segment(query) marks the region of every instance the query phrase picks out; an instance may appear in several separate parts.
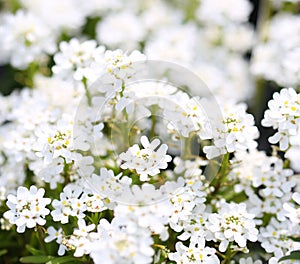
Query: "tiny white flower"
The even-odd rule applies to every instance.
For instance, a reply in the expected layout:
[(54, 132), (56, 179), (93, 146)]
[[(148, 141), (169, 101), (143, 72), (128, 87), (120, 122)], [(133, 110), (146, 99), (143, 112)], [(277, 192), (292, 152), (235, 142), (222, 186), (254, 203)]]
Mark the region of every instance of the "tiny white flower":
[(136, 144), (131, 147), (125, 152), (124, 152), (119, 155), (120, 159), (124, 162), (121, 166), (122, 169), (128, 169), (135, 170), (140, 176), (141, 181), (145, 181), (149, 180), (149, 176), (154, 176), (160, 173), (160, 169), (166, 169), (168, 165), (166, 164), (172, 160), (171, 156), (166, 154), (167, 152), (168, 146), (165, 144), (160, 145), (160, 139), (155, 139), (150, 143), (148, 138), (145, 136), (141, 136), (141, 142), (143, 147), (142, 149)]
[(55, 37), (56, 37), (53, 31), (44, 23), (40, 17), (23, 10), (19, 10), (14, 14), (7, 14), (3, 16), (3, 20), (0, 27), (0, 32), (1, 36), (0, 43), (1, 49), (0, 61), (10, 62), (15, 67), (19, 69), (24, 69), (31, 63), (41, 61), (46, 54), (52, 54), (56, 51)]
[(60, 256), (64, 255), (66, 250), (67, 250), (67, 247), (63, 244), (62, 243), (64, 236), (64, 234), (62, 228), (61, 228), (57, 230), (52, 226), (48, 227), (47, 230), (48, 236), (43, 240), (47, 243), (51, 243), (50, 242), (55, 240), (58, 245), (59, 243), (58, 255)]
[(99, 42), (104, 44), (112, 48), (122, 47), (122, 48), (127, 50), (131, 50), (139, 47), (139, 42), (143, 40), (145, 33), (144, 26), (135, 14), (127, 9), (122, 12), (114, 13), (109, 15), (105, 17), (97, 24), (96, 29), (97, 38)]

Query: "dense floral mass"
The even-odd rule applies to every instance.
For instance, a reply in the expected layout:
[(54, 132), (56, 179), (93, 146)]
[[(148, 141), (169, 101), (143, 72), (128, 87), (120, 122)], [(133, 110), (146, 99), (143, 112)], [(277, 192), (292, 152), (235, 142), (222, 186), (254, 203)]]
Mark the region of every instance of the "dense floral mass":
[[(129, 264), (168, 263), (187, 264), (191, 263), (226, 264), (299, 263), (300, 259), (300, 160), (300, 16), (300, 0), (262, 0), (257, 7), (248, 0), (129, 1), (117, 0), (52, 0), (16, 0), (0, 2), (0, 74), (4, 76), (0, 100), (0, 263), (62, 263)], [(250, 23), (257, 12), (256, 25)], [(266, 93), (270, 99), (264, 101)]]

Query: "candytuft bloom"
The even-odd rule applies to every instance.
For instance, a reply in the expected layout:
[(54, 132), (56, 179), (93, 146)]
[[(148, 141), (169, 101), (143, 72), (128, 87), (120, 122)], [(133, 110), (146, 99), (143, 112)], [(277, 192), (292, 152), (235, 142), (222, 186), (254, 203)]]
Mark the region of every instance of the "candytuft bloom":
[(43, 188), (37, 189), (37, 186), (31, 186), (29, 190), (26, 187), (20, 186), (17, 191), (17, 196), (10, 194), (7, 198), (7, 206), (11, 209), (4, 213), (4, 217), (8, 219), (11, 224), (16, 224), (18, 233), (23, 233), (26, 228), (32, 228), (38, 225), (43, 225), (46, 223), (45, 216), (49, 214), (50, 210), (46, 208), (45, 209), (46, 205), (50, 204), (51, 200), (50, 198), (43, 198), (45, 191)]

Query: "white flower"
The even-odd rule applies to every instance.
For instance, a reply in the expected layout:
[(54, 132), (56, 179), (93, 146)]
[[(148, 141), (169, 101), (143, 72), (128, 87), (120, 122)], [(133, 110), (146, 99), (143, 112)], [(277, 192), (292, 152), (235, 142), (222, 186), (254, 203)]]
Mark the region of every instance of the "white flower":
[[(258, 130), (254, 123), (254, 119), (252, 115), (246, 113), (246, 104), (241, 104), (233, 105), (227, 104), (222, 107), (223, 116), (221, 120), (211, 120), (211, 124), (207, 124), (211, 127), (207, 133), (200, 131), (200, 137), (204, 139), (213, 138), (213, 146), (206, 146), (202, 149), (206, 154), (207, 158), (210, 159), (224, 154), (228, 152), (230, 153), (239, 150), (243, 150), (256, 148), (257, 144), (255, 140), (259, 134)], [(212, 133), (212, 135), (208, 134)]]
[(66, 250), (67, 250), (67, 247), (64, 245), (62, 243), (64, 236), (64, 232), (63, 234), (62, 228), (61, 228), (57, 230), (52, 226), (51, 226), (47, 228), (47, 232), (48, 236), (43, 240), (47, 243), (49, 243), (54, 240), (55, 240), (58, 245), (59, 243), (58, 255), (60, 256), (64, 255)]
[[(217, 60), (209, 58), (202, 60), (195, 65), (195, 70), (197, 74), (204, 82), (211, 91), (215, 98), (221, 98), (220, 101), (226, 101), (241, 102), (252, 98), (255, 88), (252, 78), (249, 71), (249, 66), (247, 62), (242, 57), (238, 56), (229, 56), (228, 52), (224, 52), (224, 54), (220, 55)], [(211, 34), (215, 37), (216, 34), (212, 30)], [(235, 35), (231, 38), (236, 39)]]
[(292, 229), (292, 226), (289, 221), (279, 222), (273, 217), (269, 223), (266, 227), (260, 227), (259, 241), (261, 242), (261, 246), (265, 249), (267, 253), (274, 253), (275, 258), (279, 258), (294, 250), (300, 250), (300, 243), (296, 242), (288, 237), (292, 236), (295, 230)]
[(78, 226), (79, 227), (74, 229), (73, 233), (67, 241), (68, 245), (75, 248), (74, 256), (77, 257), (81, 257), (86, 254), (90, 254), (91, 250), (89, 246), (90, 244), (94, 240), (92, 236), (90, 236), (91, 231), (92, 231), (96, 228), (95, 224), (86, 225), (86, 224), (85, 220), (81, 219), (79, 219), (77, 224)]
[(93, 129), (94, 135), (94, 137), (98, 138), (102, 138), (103, 137), (103, 133), (101, 131), (103, 130), (104, 126), (104, 124), (102, 123), (98, 123), (100, 124), (95, 125)]
[(13, 14), (5, 14), (0, 29), (0, 33), (1, 37), (0, 42), (0, 61), (9, 62), (15, 67), (20, 69), (24, 69), (31, 63), (40, 61), (45, 55), (54, 53), (56, 49), (55, 40), (53, 33), (43, 22), (40, 18), (30, 13), (26, 13), (24, 10), (20, 10)]
[(107, 50), (104, 55), (105, 65), (105, 72), (108, 73), (118, 79), (123, 80), (131, 78), (133, 76), (137, 69), (135, 69), (135, 65), (139, 65), (138, 64), (137, 62), (141, 62), (146, 60), (146, 56), (137, 50), (132, 51), (130, 54), (119, 49), (115, 50)]
[(142, 149), (136, 144), (131, 147), (124, 153), (124, 152), (119, 155), (120, 159), (124, 162), (121, 166), (122, 169), (128, 169), (135, 170), (140, 176), (141, 181), (145, 181), (149, 180), (149, 176), (154, 176), (160, 173), (160, 169), (166, 169), (168, 165), (166, 164), (172, 160), (171, 156), (167, 155), (168, 146), (165, 144), (160, 145), (160, 139), (155, 139), (150, 143), (146, 136), (141, 136), (141, 142), (143, 147)]
[(111, 48), (116, 48), (120, 47), (125, 50), (131, 50), (135, 48), (139, 48), (139, 44), (143, 39), (145, 35), (145, 32), (143, 24), (134, 13), (128, 10), (118, 13), (112, 13), (102, 19), (97, 25), (96, 30), (97, 38), (99, 42), (104, 44)]
[(38, 165), (38, 169), (36, 170), (35, 171), (38, 177), (39, 177), (44, 181), (50, 184), (50, 188), (52, 189), (56, 188), (58, 183), (63, 183), (65, 179), (64, 178), (61, 174), (63, 173), (64, 166), (64, 162), (63, 158), (59, 157), (60, 158), (53, 159), (51, 163), (47, 164), (47, 166), (44, 166), (40, 164)]
[[(139, 227), (149, 229), (154, 234), (159, 235), (160, 239), (164, 241), (169, 237), (168, 230), (169, 219), (173, 212), (173, 205), (169, 199), (165, 199), (167, 194), (165, 189), (169, 188), (165, 185), (164, 185), (157, 189), (152, 185), (148, 183), (144, 183), (141, 187), (134, 185), (129, 189), (126, 190), (120, 198), (118, 205), (114, 209), (114, 214), (119, 222), (123, 222), (129, 224), (128, 222), (132, 222)], [(174, 192), (178, 188), (181, 183), (173, 183), (171, 188)]]
[[(292, 222), (296, 224), (300, 224), (300, 207), (296, 209), (297, 208), (292, 207), (290, 204), (286, 203), (283, 206), (283, 208), (287, 211), (286, 215)], [(299, 205), (300, 205), (300, 194), (298, 193), (293, 193), (292, 197), (295, 202)]]
[(186, 178), (192, 178), (196, 176), (198, 176), (202, 174), (202, 169), (201, 171), (200, 166), (203, 166), (208, 164), (207, 161), (205, 161), (200, 158), (195, 158), (195, 160), (184, 160), (179, 157), (175, 157), (173, 161), (176, 167), (174, 168), (174, 172), (177, 174), (185, 176), (183, 177)]
[(194, 177), (194, 179), (189, 178), (185, 180), (184, 186), (178, 186), (176, 192), (171, 195), (170, 200), (172, 204), (172, 214), (170, 215), (169, 222), (170, 226), (174, 231), (179, 232), (185, 229), (188, 233), (189, 229), (189, 224), (194, 220), (191, 220), (195, 217), (194, 213), (196, 212), (199, 213), (197, 220), (201, 218), (199, 216), (203, 211), (205, 207), (204, 205), (205, 199), (206, 194), (204, 193), (202, 184), (203, 178), (199, 177)]
[[(241, 24), (241, 25), (234, 24), (228, 26), (224, 28), (223, 37), (224, 35), (224, 45), (225, 45), (230, 49), (236, 52), (244, 53), (251, 48), (254, 43), (254, 30), (248, 25)], [(240, 39), (237, 43), (236, 38)]]
[(134, 92), (129, 92), (125, 90), (122, 96), (118, 101), (116, 105), (116, 110), (118, 111), (122, 111), (125, 107), (128, 114), (132, 114), (134, 110), (135, 106), (134, 104), (134, 100), (136, 97)]
[(290, 146), (288, 150), (286, 151), (285, 156), (290, 162), (290, 167), (296, 171), (297, 172), (299, 172), (300, 170), (300, 163), (299, 159), (300, 155), (300, 129), (298, 129), (298, 131), (296, 135), (294, 136), (290, 136), (289, 139)]
[(86, 201), (87, 211), (92, 212), (100, 212), (107, 209), (103, 201), (103, 198), (98, 194), (93, 194), (92, 196), (88, 196)]
[(95, 264), (99, 264), (103, 263), (112, 264), (124, 263), (143, 264), (152, 263), (153, 259), (154, 251), (151, 246), (154, 243), (149, 230), (140, 228), (133, 222), (128, 221), (120, 224), (115, 217), (110, 224), (106, 219), (101, 219), (98, 228), (100, 239), (94, 241), (91, 245), (91, 256)]
[(280, 91), (280, 93), (276, 92), (273, 96), (273, 100), (270, 100), (268, 104), (269, 108), (265, 112), (264, 118), (262, 121), (262, 125), (268, 127), (272, 127), (279, 130), (273, 136), (269, 138), (269, 143), (275, 144), (279, 142), (279, 146), (281, 150), (286, 150), (289, 146), (289, 137), (297, 134), (299, 128), (300, 104), (300, 95), (296, 93), (295, 89), (289, 88), (285, 88)]
[(188, 217), (188, 218), (182, 221), (181, 220), (184, 232), (179, 236), (178, 237), (179, 240), (186, 241), (188, 238), (192, 242), (203, 244), (205, 241), (211, 239), (207, 236), (211, 235), (206, 226), (206, 224), (208, 220), (209, 213), (205, 212), (206, 207), (204, 204), (198, 203), (193, 209), (191, 213)]
[(189, 137), (190, 132), (199, 131), (204, 122), (205, 118), (205, 112), (201, 103), (200, 97), (194, 97), (190, 98), (187, 93), (181, 91), (174, 94), (168, 96), (168, 101), (164, 104), (168, 104), (164, 108), (163, 114), (166, 119), (170, 121), (167, 128), (178, 131), (181, 136), (185, 137)]
[[(101, 211), (106, 209), (107, 206), (110, 210), (115, 206), (114, 202), (119, 200), (122, 195), (127, 191), (129, 187), (132, 182), (132, 180), (126, 176), (122, 176), (122, 174), (117, 175), (116, 176), (112, 170), (108, 170), (105, 168), (101, 168), (99, 176), (95, 174), (92, 175), (86, 179), (85, 185), (86, 191), (92, 194), (92, 197), (87, 197), (86, 204), (88, 210), (94, 210)], [(101, 201), (105, 207), (101, 207)]]
[(65, 186), (62, 193), (60, 193), (60, 200), (53, 200), (52, 205), (54, 209), (51, 213), (52, 216), (54, 221), (58, 221), (62, 223), (63, 224), (65, 224), (69, 222), (69, 216), (75, 216), (80, 219), (84, 217), (85, 216), (84, 212), (85, 212), (87, 208), (86, 203), (87, 195), (81, 192), (83, 192), (82, 188), (74, 184), (70, 184)]
[(78, 222), (78, 229), (75, 229), (73, 233), (75, 235), (79, 236), (83, 236), (83, 237), (87, 236), (88, 233), (95, 229), (95, 225), (93, 224), (87, 226), (85, 221), (83, 219), (79, 219)]
[(8, 198), (7, 205), (10, 209), (10, 210), (4, 213), (4, 217), (8, 219), (10, 223), (17, 225), (17, 233), (23, 233), (26, 228), (32, 228), (38, 225), (43, 225), (46, 223), (45, 216), (49, 214), (50, 210), (46, 208), (46, 205), (50, 204), (51, 200), (50, 198), (43, 198), (45, 191), (43, 188), (37, 189), (37, 187), (32, 185), (29, 190), (26, 187), (20, 186), (17, 191), (17, 195), (8, 195), (7, 200)]
[(251, 186), (256, 182), (262, 183), (262, 178), (265, 172), (269, 171), (271, 164), (270, 158), (264, 153), (266, 152), (255, 150), (257, 149), (253, 149), (249, 151), (238, 151), (235, 153), (235, 157), (232, 161), (232, 169), (229, 174), (230, 179), (237, 180), (240, 182), (234, 186), (235, 192), (245, 191), (246, 193), (251, 192)]
[(177, 22), (177, 23), (172, 24), (165, 27), (159, 27), (153, 32), (153, 36), (146, 42), (145, 53), (149, 59), (154, 60), (163, 60), (183, 64), (187, 65), (193, 61), (196, 55), (197, 41), (197, 29), (194, 23), (188, 23), (182, 24)]
[(285, 12), (279, 12), (269, 20), (269, 25), (264, 35), (264, 42), (257, 44), (253, 51), (251, 70), (254, 75), (276, 82), (280, 86), (298, 86), (300, 78), (299, 75), (299, 69), (300, 48), (299, 50), (300, 39), (299, 35), (300, 29), (300, 19), (298, 15)]
[(220, 261), (215, 253), (217, 253), (215, 249), (209, 247), (205, 247), (205, 245), (198, 244), (192, 243), (188, 246), (184, 246), (182, 242), (177, 242), (175, 248), (176, 246), (176, 252), (174, 253), (169, 253), (168, 255), (169, 259), (174, 261), (179, 264), (184, 263), (193, 263), (198, 264), (202, 263), (213, 264), (218, 264), (221, 262)]
[(36, 1), (28, 0), (21, 0), (22, 5), (28, 10), (41, 18), (41, 20), (49, 26), (54, 32), (59, 34), (64, 31), (73, 33), (78, 31), (85, 22), (85, 17), (86, 13), (82, 8), (81, 2), (74, 2), (73, 0), (55, 1), (40, 0)]
[(93, 40), (89, 40), (82, 42), (75, 38), (74, 38), (67, 42), (60, 42), (60, 48), (61, 52), (55, 54), (54, 59), (56, 65), (51, 69), (54, 73), (63, 78), (72, 78), (77, 81), (83, 81), (81, 80), (86, 79), (91, 82), (95, 81), (97, 77), (101, 72), (101, 62), (103, 66), (103, 57), (105, 48), (102, 46), (97, 47), (97, 43)]
[(197, 18), (203, 22), (208, 24), (213, 23), (220, 25), (225, 25), (231, 22), (239, 23), (240, 22), (246, 22), (251, 11), (251, 5), (249, 1), (245, 0), (230, 0), (226, 2), (221, 2), (217, 0), (205, 0), (200, 3), (197, 13)]
[(223, 203), (222, 202), (220, 212), (209, 215), (209, 222), (207, 227), (212, 233), (215, 239), (221, 242), (218, 249), (222, 252), (225, 252), (229, 244), (229, 242), (234, 241), (238, 244), (239, 247), (244, 248), (247, 246), (247, 239), (253, 242), (257, 241), (258, 230), (255, 228), (254, 215), (247, 213), (246, 208), (246, 204), (242, 203), (241, 204), (229, 203)]
[(61, 242), (62, 238), (62, 229), (57, 230), (52, 226), (51, 226), (47, 228), (47, 232), (48, 236), (44, 239), (46, 243), (48, 243), (54, 240), (57, 240), (57, 242)]

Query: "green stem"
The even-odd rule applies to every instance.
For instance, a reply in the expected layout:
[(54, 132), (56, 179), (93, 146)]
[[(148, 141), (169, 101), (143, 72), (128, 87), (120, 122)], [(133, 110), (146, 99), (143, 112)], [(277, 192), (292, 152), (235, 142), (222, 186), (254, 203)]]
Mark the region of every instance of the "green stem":
[(222, 264), (230, 264), (230, 263), (232, 259), (236, 254), (238, 251), (232, 251), (231, 249), (232, 241), (229, 245), (228, 252), (227, 250), (225, 258), (222, 262)]
[(187, 159), (187, 157), (190, 157), (192, 155), (191, 150), (191, 142), (192, 136), (190, 135), (189, 137), (185, 138), (184, 139), (184, 147), (182, 157), (183, 159)]
[(220, 174), (222, 178), (226, 177), (227, 176), (227, 172), (229, 165), (229, 161), (230, 153), (226, 153), (223, 157), (222, 163), (221, 165)]
[(225, 259), (227, 257), (225, 255), (221, 253), (217, 250), (216, 249), (216, 254), (220, 256), (221, 258)]
[(150, 138), (156, 137), (155, 136), (155, 130), (157, 122), (157, 115), (156, 117), (157, 109), (157, 105), (154, 105), (152, 108), (152, 113), (151, 117), (152, 125), (151, 123)]
[(88, 104), (90, 107), (92, 104), (92, 99), (89, 89), (88, 91), (87, 79), (84, 77), (82, 81), (83, 85), (84, 85), (85, 93), (87, 98)]
[(71, 181), (70, 176), (70, 168), (71, 164), (67, 164), (65, 158), (64, 159), (64, 170), (63, 168), (65, 180), (65, 184), (67, 184)]
[(269, 23), (269, 19), (271, 15), (272, 11), (270, 0), (261, 0), (260, 3), (258, 16), (257, 23), (257, 29), (258, 33), (259, 41), (264, 41), (267, 39)]
[(212, 184), (215, 188), (213, 194), (216, 194), (219, 190), (222, 184), (226, 179), (228, 172), (229, 163), (230, 153), (226, 153), (223, 157), (220, 169), (216, 176), (212, 182)]
[(47, 254), (47, 250), (45, 246), (43, 235), (44, 235), (43, 232), (44, 228), (41, 226), (37, 226), (36, 229), (37, 234), (39, 242), (40, 242), (40, 245), (42, 250), (45, 254), (46, 256)]

